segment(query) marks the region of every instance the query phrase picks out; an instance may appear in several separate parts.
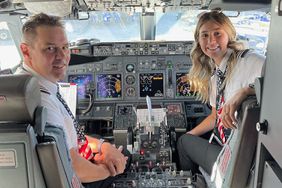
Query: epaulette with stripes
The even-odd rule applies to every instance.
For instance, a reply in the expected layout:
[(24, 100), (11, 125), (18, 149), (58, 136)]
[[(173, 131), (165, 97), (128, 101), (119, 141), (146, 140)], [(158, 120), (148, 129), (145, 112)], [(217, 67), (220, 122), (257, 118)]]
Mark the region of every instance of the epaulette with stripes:
[(40, 92), (45, 93), (51, 95), (51, 94), (47, 89), (42, 86), (40, 86)]
[(237, 59), (242, 58), (246, 57), (245, 56), (249, 51), (249, 49), (244, 49), (246, 50), (240, 50), (237, 54)]

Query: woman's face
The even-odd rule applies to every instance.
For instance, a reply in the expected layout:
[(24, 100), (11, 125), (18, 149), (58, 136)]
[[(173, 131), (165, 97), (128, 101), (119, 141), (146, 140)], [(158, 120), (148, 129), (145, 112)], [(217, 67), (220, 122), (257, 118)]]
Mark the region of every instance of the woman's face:
[(229, 39), (227, 32), (224, 30), (222, 26), (212, 21), (208, 21), (200, 27), (199, 32), (199, 43), (202, 50), (206, 55), (213, 59), (216, 64), (219, 65), (225, 54), (227, 50), (227, 46)]

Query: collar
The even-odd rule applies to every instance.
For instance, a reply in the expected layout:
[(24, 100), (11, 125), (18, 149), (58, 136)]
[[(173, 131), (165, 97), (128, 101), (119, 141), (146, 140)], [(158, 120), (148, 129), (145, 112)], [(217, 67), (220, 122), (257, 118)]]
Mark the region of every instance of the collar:
[(23, 69), (28, 72), (32, 74), (34, 76), (39, 80), (39, 84), (46, 89), (52, 94), (56, 95), (57, 91), (57, 83), (54, 83), (48, 80), (40, 75), (35, 71), (31, 68), (25, 64), (23, 62)]
[(228, 48), (226, 53), (219, 66), (216, 65), (216, 69), (218, 69), (218, 68), (224, 73), (226, 69), (228, 61), (229, 58), (233, 50), (229, 48)]

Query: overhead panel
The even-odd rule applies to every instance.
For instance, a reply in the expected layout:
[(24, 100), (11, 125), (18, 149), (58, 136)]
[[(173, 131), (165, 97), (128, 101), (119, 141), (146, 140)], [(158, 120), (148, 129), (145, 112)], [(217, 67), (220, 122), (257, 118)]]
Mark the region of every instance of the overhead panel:
[(12, 3), (22, 3), (28, 11), (34, 14), (43, 12), (44, 13), (57, 16), (66, 16), (70, 14), (72, 9), (72, 0), (13, 0)]
[(12, 3), (17, 4), (23, 4), (28, 11), (32, 13), (38, 13), (42, 12), (47, 14), (59, 16), (67, 16), (74, 12), (89, 11), (114, 11), (130, 13), (139, 12), (145, 13), (148, 12), (163, 12), (182, 11), (194, 9), (205, 9), (210, 5), (211, 0), (74, 0), (76, 1), (68, 0), (13, 0)]
[(162, 12), (169, 11), (176, 11), (194, 8), (205, 8), (209, 6), (210, 0), (85, 0), (85, 1), (88, 6), (90, 10), (106, 10), (111, 11), (132, 12), (145, 12), (158, 11)]

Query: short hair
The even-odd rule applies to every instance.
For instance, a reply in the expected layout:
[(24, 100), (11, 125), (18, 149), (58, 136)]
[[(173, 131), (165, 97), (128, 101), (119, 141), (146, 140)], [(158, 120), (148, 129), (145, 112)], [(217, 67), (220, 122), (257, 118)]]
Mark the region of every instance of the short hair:
[(43, 26), (60, 27), (64, 29), (64, 25), (62, 22), (60, 17), (48, 15), (44, 13), (41, 13), (30, 16), (29, 18), (23, 25), (22, 30), (23, 38), (23, 42), (30, 43), (32, 43), (32, 38), (33, 40), (36, 36), (37, 35), (36, 30), (38, 27)]

